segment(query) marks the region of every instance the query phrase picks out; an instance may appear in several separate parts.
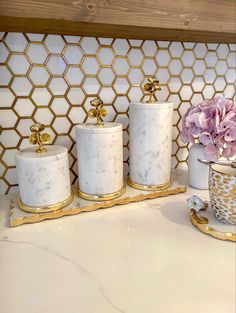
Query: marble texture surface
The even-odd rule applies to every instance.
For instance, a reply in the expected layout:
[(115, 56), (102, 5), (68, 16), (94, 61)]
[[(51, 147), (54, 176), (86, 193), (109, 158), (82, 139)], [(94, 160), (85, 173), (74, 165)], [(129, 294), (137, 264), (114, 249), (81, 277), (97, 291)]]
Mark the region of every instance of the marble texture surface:
[(173, 103), (131, 103), (129, 111), (130, 121), (129, 131), (130, 135), (129, 150), (130, 148), (130, 177), (133, 182), (144, 185), (160, 185), (166, 183), (170, 180), (171, 162), (172, 130), (173, 108)]
[(78, 124), (76, 127), (76, 137), (77, 151), (78, 165), (79, 187), (82, 192), (93, 195), (103, 195), (113, 193), (119, 191), (123, 186), (123, 144), (122, 125), (118, 123), (112, 123), (106, 122), (103, 127), (99, 127), (94, 124)]
[(165, 196), (174, 195), (186, 191), (186, 187), (180, 184), (175, 180), (170, 187), (165, 190), (159, 191), (144, 191), (133, 188), (126, 184), (125, 180), (126, 187), (125, 193), (121, 195), (121, 196), (110, 201), (99, 201), (101, 202), (90, 201), (82, 198), (77, 195), (76, 188), (74, 188), (74, 198), (72, 202), (68, 205), (58, 211), (54, 212), (45, 212), (44, 214), (27, 212), (21, 210), (18, 205), (18, 196), (12, 198), (11, 207), (9, 217), (9, 226), (12, 227), (21, 225), (29, 223), (34, 223), (43, 221), (49, 219), (53, 219), (78, 214), (84, 212), (89, 212), (100, 209), (105, 209), (117, 205), (122, 205), (134, 202), (138, 202), (147, 199), (152, 199)]
[(221, 241), (205, 235), (198, 231), (190, 222), (186, 199), (195, 193), (205, 200), (209, 200), (208, 191), (200, 191), (189, 188), (187, 193), (112, 208), (66, 218), (13, 228), (7, 226), (10, 196), (2, 196), (0, 202), (0, 308), (3, 313), (143, 313), (212, 313), (235, 313), (235, 269), (236, 255), (234, 243)]
[(46, 206), (55, 204), (64, 200), (69, 197), (71, 193), (71, 189), (69, 173), (68, 154), (67, 148), (60, 146), (53, 145), (53, 146), (47, 145), (47, 151), (43, 153), (35, 153), (35, 147), (29, 148), (16, 152), (16, 165), (19, 184), (21, 202), (28, 206)]

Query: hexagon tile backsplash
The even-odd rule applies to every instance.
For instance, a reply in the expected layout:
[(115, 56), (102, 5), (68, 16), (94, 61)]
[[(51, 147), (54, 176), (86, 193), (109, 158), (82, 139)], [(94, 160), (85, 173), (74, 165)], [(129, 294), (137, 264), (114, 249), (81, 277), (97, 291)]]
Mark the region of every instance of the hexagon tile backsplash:
[(109, 113), (105, 120), (117, 121), (122, 123), (124, 128), (124, 163), (125, 173), (128, 173), (128, 107), (130, 101), (143, 101), (143, 94), (141, 88), (146, 76), (156, 75), (160, 81), (163, 90), (159, 94), (159, 100), (173, 101), (175, 107), (173, 131), (173, 150), (172, 163), (173, 167), (185, 166), (188, 155), (188, 147), (181, 143), (179, 136), (181, 117), (188, 107), (201, 101), (219, 94), (231, 99), (235, 97), (235, 75), (236, 45), (226, 44), (215, 44), (157, 41), (150, 41), (100, 38), (35, 34), (9, 33), (0, 33), (0, 194), (17, 191), (17, 182), (14, 156), (16, 149), (28, 147), (29, 126), (37, 120), (47, 125), (47, 130), (52, 136), (52, 143), (66, 145), (70, 153), (71, 181), (75, 182), (77, 177), (76, 154), (73, 126), (78, 123), (88, 121), (87, 112), (90, 106), (89, 102), (94, 96), (99, 95), (107, 105)]

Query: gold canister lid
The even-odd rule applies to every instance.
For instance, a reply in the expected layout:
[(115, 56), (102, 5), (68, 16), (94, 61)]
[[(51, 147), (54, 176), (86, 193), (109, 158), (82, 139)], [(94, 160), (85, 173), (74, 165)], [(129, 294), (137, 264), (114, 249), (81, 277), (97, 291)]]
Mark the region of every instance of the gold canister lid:
[(80, 133), (95, 134), (95, 133), (100, 134), (107, 134), (111, 133), (122, 132), (122, 124), (114, 122), (104, 122), (103, 119), (108, 114), (108, 110), (104, 108), (104, 104), (102, 100), (98, 97), (91, 100), (90, 103), (92, 107), (88, 112), (88, 117), (96, 119), (96, 123), (80, 123), (75, 126), (76, 130), (76, 133)]
[(38, 153), (43, 153), (47, 151), (47, 149), (43, 146), (46, 144), (48, 144), (51, 138), (50, 134), (46, 133), (47, 132), (43, 133), (41, 132), (45, 129), (45, 125), (44, 125), (40, 123), (36, 123), (30, 127), (30, 131), (33, 133), (29, 136), (29, 142), (34, 145), (38, 145), (38, 148), (34, 151)]
[(161, 88), (159, 84), (159, 80), (154, 76), (151, 76), (147, 78), (148, 82), (144, 84), (143, 89), (144, 93), (149, 95), (149, 99), (148, 99), (147, 103), (155, 103), (157, 100), (155, 93), (161, 90)]
[(104, 125), (104, 123), (102, 119), (103, 117), (107, 116), (108, 112), (103, 106), (105, 106), (104, 105), (103, 101), (99, 98), (96, 98), (92, 100), (91, 99), (90, 103), (93, 108), (91, 108), (88, 112), (88, 116), (92, 118), (96, 118), (96, 125), (100, 127), (103, 127)]
[(130, 103), (129, 110), (139, 110), (139, 109), (147, 111), (151, 110), (158, 111), (162, 110), (163, 109), (173, 109), (173, 103), (168, 102), (164, 101), (158, 101), (155, 93), (161, 90), (161, 88), (159, 84), (159, 80), (154, 76), (149, 76), (151, 77), (147, 77), (147, 83), (146, 81), (142, 87), (145, 96), (149, 96), (148, 100), (145, 102), (136, 102)]

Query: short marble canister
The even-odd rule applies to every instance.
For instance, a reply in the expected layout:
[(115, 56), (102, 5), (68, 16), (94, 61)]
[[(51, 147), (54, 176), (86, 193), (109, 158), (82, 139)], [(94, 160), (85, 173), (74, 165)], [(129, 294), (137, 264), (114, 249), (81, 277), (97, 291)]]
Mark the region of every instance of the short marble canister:
[(91, 200), (99, 201), (100, 200), (110, 200), (122, 194), (124, 190), (123, 183), (123, 146), (122, 125), (118, 123), (112, 123), (108, 122), (100, 126), (93, 124), (78, 124), (76, 127), (76, 136), (78, 165), (79, 187), (79, 193), (81, 197)]
[(60, 146), (53, 145), (47, 147), (46, 151), (42, 153), (37, 153), (34, 147), (25, 149), (17, 152), (16, 155), (16, 166), (20, 192), (20, 200), (19, 204), (22, 209), (29, 212), (47, 212), (59, 209), (65, 206), (71, 202), (73, 198), (71, 190), (69, 172), (68, 155), (67, 148)]
[(129, 184), (136, 188), (144, 190), (158, 190), (166, 188), (171, 184), (171, 158), (172, 136), (173, 103), (156, 103), (131, 103), (129, 111), (130, 123), (129, 127), (130, 139), (129, 145), (130, 153), (130, 173)]

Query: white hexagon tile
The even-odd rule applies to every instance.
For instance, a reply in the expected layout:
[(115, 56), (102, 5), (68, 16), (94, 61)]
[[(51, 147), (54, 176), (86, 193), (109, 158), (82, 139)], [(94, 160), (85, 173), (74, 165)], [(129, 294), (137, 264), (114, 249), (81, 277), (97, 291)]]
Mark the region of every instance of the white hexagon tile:
[(142, 101), (144, 98), (141, 86), (148, 75), (156, 75), (160, 81), (162, 89), (159, 95), (159, 100), (165, 100), (174, 102), (172, 167), (185, 167), (188, 156), (188, 146), (182, 144), (179, 137), (181, 118), (189, 106), (221, 94), (230, 99), (235, 98), (236, 63), (236, 45), (228, 44), (185, 43), (177, 42), (143, 40), (134, 40), (53, 35), (12, 33), (4, 33), (0, 41), (0, 194), (17, 191), (14, 155), (17, 149), (29, 146), (27, 139), (29, 132), (29, 126), (36, 121), (44, 123), (52, 137), (52, 143), (65, 144), (69, 150), (72, 182), (76, 182), (77, 174), (75, 144), (73, 127), (76, 123), (89, 121), (87, 113), (90, 108), (90, 101), (94, 96), (99, 95), (107, 106), (109, 113), (105, 120), (118, 121), (123, 124), (124, 152), (124, 168), (127, 175), (129, 158), (128, 145), (128, 110), (130, 101)]

